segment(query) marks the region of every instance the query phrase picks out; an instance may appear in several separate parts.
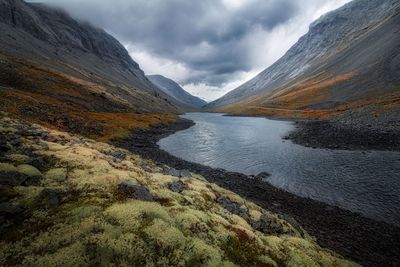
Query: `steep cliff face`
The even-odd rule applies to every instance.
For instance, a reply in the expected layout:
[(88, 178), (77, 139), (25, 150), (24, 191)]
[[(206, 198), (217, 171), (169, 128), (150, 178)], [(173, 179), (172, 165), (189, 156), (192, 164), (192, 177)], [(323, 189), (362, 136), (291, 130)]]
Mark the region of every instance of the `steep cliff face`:
[(230, 105), (231, 110), (235, 109), (240, 110), (250, 106), (288, 108), (294, 109), (335, 107), (335, 105), (383, 95), (394, 91), (400, 85), (399, 68), (400, 35), (397, 31), (400, 27), (399, 8), (399, 2), (395, 0), (355, 0), (334, 11), (323, 16), (310, 25), (309, 31), (279, 60), (254, 78), (217, 100), (208, 104), (209, 108), (223, 108)]
[(150, 81), (162, 90), (167, 94), (174, 98), (175, 100), (179, 102), (181, 106), (193, 109), (200, 108), (207, 104), (207, 102), (199, 98), (192, 95), (186, 91), (178, 84), (176, 82), (161, 75), (151, 75), (147, 76)]
[(107, 139), (123, 134), (130, 129), (173, 120), (173, 116), (167, 115), (180, 113), (181, 111), (174, 99), (152, 84), (136, 62), (132, 60), (125, 48), (116, 39), (106, 32), (87, 23), (76, 20), (63, 11), (41, 4), (29, 3), (19, 0), (0, 0), (0, 97), (0, 109), (16, 116), (22, 117), (26, 120), (89, 136), (102, 136)]

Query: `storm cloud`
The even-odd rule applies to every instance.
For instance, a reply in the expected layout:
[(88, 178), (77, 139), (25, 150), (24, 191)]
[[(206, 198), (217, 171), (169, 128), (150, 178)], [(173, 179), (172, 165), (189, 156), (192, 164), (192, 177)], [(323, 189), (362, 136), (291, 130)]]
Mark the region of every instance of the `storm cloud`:
[[(161, 74), (176, 80), (182, 85), (188, 85), (195, 93), (209, 100), (218, 96), (227, 90), (227, 86), (249, 78), (269, 65), (286, 51), (307, 29), (309, 23), (324, 12), (343, 4), (346, 0), (212, 0), (191, 1), (187, 0), (84, 0), (44, 0), (44, 2), (64, 8), (74, 16), (105, 29), (116, 37), (125, 45), (132, 56), (148, 74)], [(196, 92), (196, 84), (198, 89), (208, 87), (208, 92), (216, 92), (202, 95), (201, 91)]]

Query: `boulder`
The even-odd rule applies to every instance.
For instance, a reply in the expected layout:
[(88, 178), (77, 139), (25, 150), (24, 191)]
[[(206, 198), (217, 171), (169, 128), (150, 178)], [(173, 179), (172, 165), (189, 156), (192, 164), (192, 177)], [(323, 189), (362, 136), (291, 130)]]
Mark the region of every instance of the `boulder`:
[(26, 177), (25, 182), (24, 180), (23, 185), (27, 185), (28, 186), (36, 184), (38, 184), (42, 178), (43, 177), (41, 172), (38, 169), (31, 165), (26, 164), (22, 164), (17, 167), (17, 170), (21, 175)]
[(144, 185), (135, 184), (127, 182), (121, 182), (118, 186), (118, 190), (124, 194), (128, 197), (140, 200), (147, 201), (154, 201), (154, 197), (151, 194), (147, 187), (143, 186)]
[(283, 225), (279, 224), (275, 218), (270, 218), (266, 213), (262, 214), (259, 220), (257, 221), (252, 221), (251, 224), (253, 228), (261, 232), (268, 234), (289, 234), (291, 233), (287, 231), (281, 226)]
[(14, 165), (7, 163), (0, 163), (0, 184), (3, 185), (17, 186), (22, 184), (27, 178), (26, 176), (20, 173)]
[(167, 185), (170, 190), (177, 193), (181, 193), (186, 187), (186, 184), (179, 180), (179, 181), (172, 182)]
[(164, 169), (164, 174), (177, 177), (190, 177), (192, 176), (190, 172), (191, 171), (185, 170), (175, 170), (177, 169), (167, 167), (167, 168)]
[(216, 200), (217, 202), (227, 210), (232, 213), (241, 217), (247, 220), (248, 219), (250, 218), (250, 215), (247, 209), (243, 207), (238, 203), (232, 201), (228, 198), (224, 196), (219, 196)]

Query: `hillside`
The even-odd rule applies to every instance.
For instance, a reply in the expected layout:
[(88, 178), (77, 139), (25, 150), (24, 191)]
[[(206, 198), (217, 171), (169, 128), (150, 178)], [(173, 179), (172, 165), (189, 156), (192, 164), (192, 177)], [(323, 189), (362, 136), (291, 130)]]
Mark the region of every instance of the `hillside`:
[(316, 118), (327, 118), (333, 114), (341, 114), (351, 111), (360, 115), (369, 112), (376, 115), (397, 112), (400, 106), (400, 62), (399, 58), (400, 44), (400, 36), (398, 32), (400, 25), (400, 3), (394, 0), (377, 1), (355, 0), (334, 11), (323, 16), (310, 25), (308, 33), (299, 39), (282, 58), (254, 78), (215, 101), (207, 105), (208, 109), (242, 114), (259, 115), (275, 115), (287, 117)]
[[(299, 226), (293, 226), (274, 213), (265, 210), (233, 193), (207, 181), (201, 176), (187, 172), (179, 177), (156, 165), (124, 150), (102, 143), (10, 119), (1, 113), (0, 126), (0, 136), (3, 140), (0, 155), (4, 159), (0, 166), (1, 214), (0, 266), (107, 266), (111, 265), (126, 266), (319, 266), (359, 266), (320, 246)], [(25, 147), (31, 147), (30, 153), (23, 152)]]
[(167, 115), (181, 112), (179, 107), (173, 104), (171, 98), (148, 80), (137, 63), (133, 61), (124, 47), (114, 38), (104, 31), (84, 22), (77, 21), (64, 12), (41, 4), (27, 3), (20, 0), (0, 0), (0, 93), (3, 100), (0, 104), (0, 109), (7, 111), (27, 120), (89, 136), (93, 135), (110, 138), (116, 133), (115, 127), (121, 130), (136, 127), (142, 127), (148, 124), (170, 121), (173, 116)]
[(185, 106), (185, 107), (193, 109), (200, 108), (207, 104), (207, 102), (199, 98), (192, 95), (186, 91), (178, 84), (176, 82), (161, 75), (149, 75), (148, 78), (151, 82), (157, 86), (167, 94), (174, 98), (175, 100), (179, 102), (181, 106)]

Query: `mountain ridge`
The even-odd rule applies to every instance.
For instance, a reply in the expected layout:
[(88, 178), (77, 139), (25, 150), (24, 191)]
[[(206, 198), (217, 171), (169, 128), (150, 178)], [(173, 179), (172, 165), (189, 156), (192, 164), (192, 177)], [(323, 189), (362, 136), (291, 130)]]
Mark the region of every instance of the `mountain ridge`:
[[(323, 107), (330, 108), (343, 104), (394, 92), (400, 83), (398, 73), (399, 68), (396, 53), (399, 49), (400, 40), (394, 31), (399, 25), (399, 3), (393, 0), (379, 1), (355, 0), (334, 11), (329, 12), (311, 24), (308, 33), (303, 36), (290, 48), (286, 54), (269, 67), (252, 79), (218, 99), (208, 104), (206, 108), (237, 113), (254, 113), (264, 114), (260, 111), (250, 111), (250, 106), (257, 106), (267, 108), (285, 108), (292, 109), (319, 108)], [(383, 74), (377, 80), (367, 84), (366, 80), (375, 72)], [(389, 66), (393, 65), (392, 70), (381, 68), (387, 60)], [(318, 90), (314, 88), (306, 92), (312, 86), (321, 86)], [(363, 84), (364, 91), (356, 87)], [(321, 88), (327, 89), (329, 93), (321, 91)], [(388, 76), (387, 81), (382, 79)]]
[(202, 107), (208, 103), (200, 98), (192, 95), (183, 88), (177, 83), (171, 79), (167, 78), (164, 76), (156, 74), (157, 75), (147, 75), (147, 77), (151, 82), (157, 86), (167, 94), (174, 98), (184, 106), (186, 106), (189, 108), (193, 108), (197, 109)]

